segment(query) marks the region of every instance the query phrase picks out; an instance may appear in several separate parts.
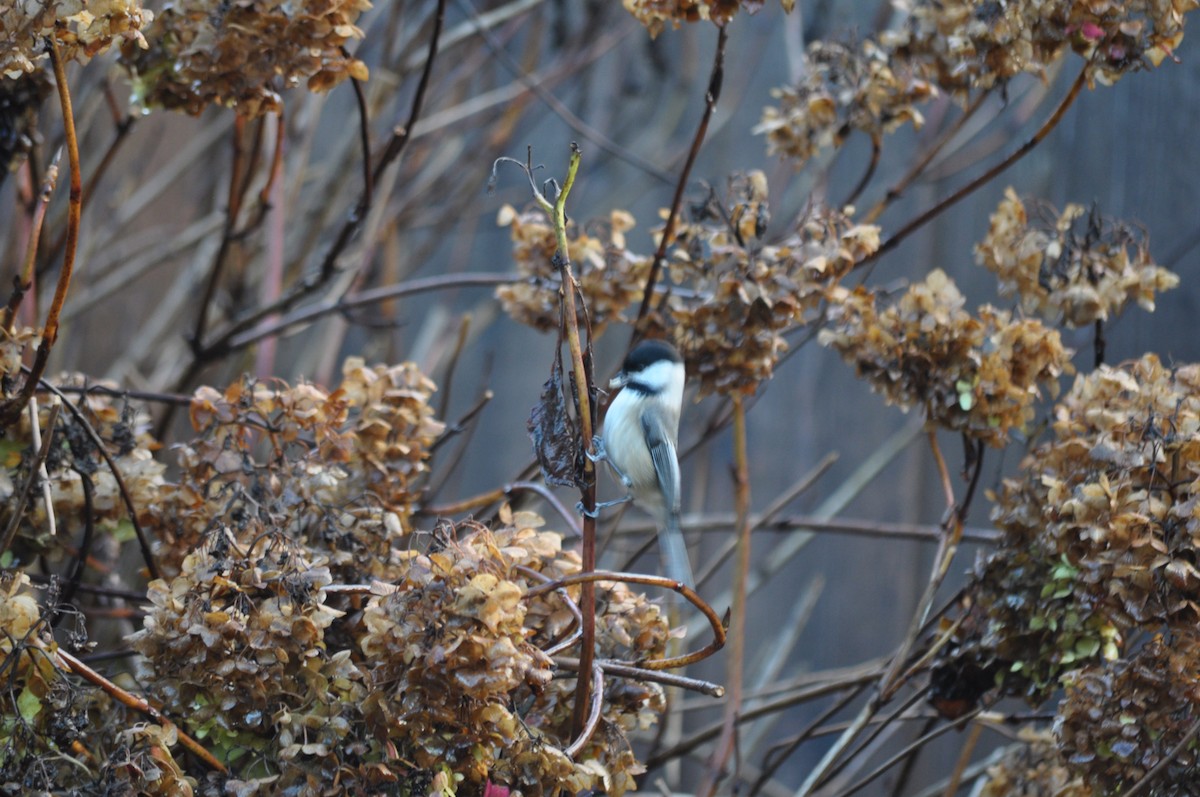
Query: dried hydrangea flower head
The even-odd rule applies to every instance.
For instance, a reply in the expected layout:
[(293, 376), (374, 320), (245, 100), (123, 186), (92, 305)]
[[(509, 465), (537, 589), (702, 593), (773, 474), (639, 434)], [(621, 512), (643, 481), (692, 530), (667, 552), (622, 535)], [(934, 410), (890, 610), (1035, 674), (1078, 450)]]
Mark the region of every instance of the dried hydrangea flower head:
[(1153, 262), (1145, 234), (1118, 221), (1102, 217), (1094, 208), (1089, 212), (1079, 205), (1069, 204), (1060, 214), (1047, 206), (1031, 221), (1025, 205), (1010, 187), (990, 220), (989, 233), (976, 248), (976, 260), (998, 276), (1002, 295), (1017, 295), (1025, 312), (1036, 313), (1053, 322), (1062, 321), (1069, 326), (1080, 327), (1114, 318), (1132, 301), (1148, 311), (1154, 310), (1156, 294), (1178, 286), (1178, 276)]
[(1063, 348), (1058, 332), (1034, 320), (1016, 319), (1006, 312), (984, 305), (974, 317), (963, 309), (966, 300), (943, 271), (934, 269), (922, 282), (913, 284), (897, 301), (879, 309), (877, 294), (861, 286), (853, 290), (839, 287), (830, 292), (827, 326), (818, 339), (840, 353), (889, 402), (906, 409), (919, 405), (929, 420), (995, 446), (1004, 446), (1013, 432), (1022, 430), (1033, 418), (1034, 405), (1043, 390), (1056, 396), (1060, 374), (1071, 371), (1069, 351)]
[(155, 20), (147, 35), (151, 45), (146, 51), (123, 46), (124, 61), (133, 78), (135, 103), (147, 108), (157, 106), (198, 114), (212, 103), (233, 108), (242, 116), (251, 117), (282, 110), (281, 90), (304, 83), (309, 90), (326, 91), (349, 77), (365, 81), (368, 75), (365, 63), (344, 53), (346, 43), (363, 36), (355, 22), (371, 6), (368, 0), (247, 0), (231, 3), (215, 0), (180, 0), (169, 5)]
[(1078, 775), (1068, 768), (1049, 731), (1026, 727), (1017, 732), (1020, 744), (1012, 745), (998, 762), (988, 767), (979, 797), (1097, 797), (1091, 787)]
[[(732, 19), (741, 7), (756, 7), (762, 3), (757, 0), (623, 0), (624, 8), (646, 27), (652, 37), (658, 35), (668, 22), (676, 29), (684, 22), (690, 23), (705, 20), (711, 21), (718, 25), (724, 25)], [(789, 9), (794, 0), (783, 0), (785, 8)]]
[(780, 153), (802, 165), (823, 148), (840, 147), (854, 130), (861, 131), (878, 143), (883, 136), (909, 122), (918, 130), (925, 122), (916, 105), (933, 97), (937, 91), (923, 77), (899, 59), (893, 58), (873, 41), (865, 40), (858, 47), (818, 40), (810, 44), (804, 58), (802, 77), (797, 84), (771, 90), (771, 94), (779, 103), (778, 107), (768, 106), (753, 133), (767, 135), (769, 154)]
[(667, 265), (668, 287), (666, 297), (646, 322), (653, 336), (671, 337), (684, 359), (690, 376), (698, 382), (700, 394), (751, 393), (772, 376), (775, 365), (788, 347), (785, 335), (811, 322), (828, 289), (879, 246), (879, 228), (855, 223), (848, 212), (813, 207), (779, 242), (767, 242), (770, 217), (767, 179), (761, 171), (731, 176), (724, 199), (712, 192), (707, 201), (693, 206), (688, 220), (678, 225)]
[(86, 60), (118, 43), (137, 49), (147, 47), (143, 31), (153, 18), (152, 12), (142, 8), (139, 0), (57, 0), (51, 3), (44, 0), (11, 0), (0, 6), (0, 75), (11, 78), (35, 71), (48, 57), (46, 39), (52, 36), (57, 39), (64, 60)]
[[(568, 253), (574, 275), (582, 295), (593, 334), (598, 336), (608, 324), (624, 319), (623, 312), (640, 298), (649, 273), (651, 257), (632, 253), (626, 246), (625, 234), (636, 226), (632, 215), (622, 210), (613, 210), (606, 220), (594, 220), (582, 226), (567, 222)], [(541, 331), (554, 331), (559, 328), (561, 275), (553, 260), (558, 245), (552, 223), (540, 209), (519, 212), (507, 204), (498, 213), (497, 224), (509, 227), (517, 271), (525, 280), (496, 288), (496, 295), (505, 311), (515, 320)]]
[(1115, 794), (1138, 781), (1161, 762), (1167, 762), (1151, 793), (1159, 797), (1185, 797), (1200, 793), (1200, 762), (1195, 745), (1183, 745), (1200, 712), (1200, 640), (1194, 628), (1175, 630), (1168, 640), (1160, 633), (1132, 657), (1111, 665), (1087, 667), (1068, 676), (1065, 695), (1058, 708), (1055, 727), (1061, 753), (1070, 768), (1102, 793)]
[(1021, 73), (1041, 74), (1070, 48), (1085, 58), (1088, 82), (1115, 83), (1123, 74), (1157, 64), (1171, 55), (1183, 37), (1184, 14), (1200, 5), (1196, 0), (1017, 0), (983, 3), (972, 0), (916, 0), (908, 5), (909, 15), (901, 30), (884, 35), (882, 42), (894, 54), (921, 66), (929, 78), (947, 91), (964, 97), (972, 89), (999, 86)]

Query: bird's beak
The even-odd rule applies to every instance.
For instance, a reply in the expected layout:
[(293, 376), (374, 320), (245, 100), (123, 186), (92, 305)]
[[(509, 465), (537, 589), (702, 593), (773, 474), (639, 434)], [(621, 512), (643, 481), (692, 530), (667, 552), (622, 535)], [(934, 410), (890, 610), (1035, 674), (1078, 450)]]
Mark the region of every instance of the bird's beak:
[(620, 371), (610, 380), (609, 385), (610, 389), (618, 389), (626, 385), (629, 380), (629, 376), (624, 371)]

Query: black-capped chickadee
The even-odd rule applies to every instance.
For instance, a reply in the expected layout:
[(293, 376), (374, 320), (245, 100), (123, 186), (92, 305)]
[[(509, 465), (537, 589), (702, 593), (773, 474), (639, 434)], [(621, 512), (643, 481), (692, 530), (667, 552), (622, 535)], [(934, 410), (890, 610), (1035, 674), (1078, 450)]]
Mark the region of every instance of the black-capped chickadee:
[(667, 577), (691, 586), (695, 584), (679, 523), (681, 499), (677, 438), (686, 375), (682, 359), (673, 346), (661, 340), (647, 340), (636, 345), (627, 355), (620, 371), (610, 382), (610, 389), (622, 388), (609, 406), (604, 423), (601, 455), (630, 492), (626, 497), (600, 506), (606, 506), (630, 500), (654, 517), (659, 526), (659, 543)]

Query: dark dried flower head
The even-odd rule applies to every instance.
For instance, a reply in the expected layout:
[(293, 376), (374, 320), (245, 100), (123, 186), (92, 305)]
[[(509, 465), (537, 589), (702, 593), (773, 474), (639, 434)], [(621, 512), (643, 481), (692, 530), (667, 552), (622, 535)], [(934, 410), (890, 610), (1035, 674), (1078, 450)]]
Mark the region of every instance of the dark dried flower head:
[(1050, 321), (1063, 320), (1068, 326), (1079, 327), (1115, 317), (1131, 302), (1153, 312), (1157, 293), (1177, 287), (1179, 276), (1153, 263), (1145, 235), (1116, 220), (1101, 217), (1095, 209), (1088, 213), (1081, 205), (1068, 205), (1060, 215), (1047, 207), (1044, 219), (1030, 221), (1024, 204), (1010, 187), (991, 219), (988, 236), (976, 247), (976, 259), (999, 277), (1002, 295), (1018, 295), (1024, 311), (1038, 314)]
[(815, 41), (808, 47), (802, 79), (796, 85), (774, 89), (770, 92), (779, 102), (778, 107), (768, 105), (754, 133), (766, 133), (769, 153), (781, 153), (802, 164), (824, 148), (841, 146), (853, 130), (864, 132), (875, 142), (909, 121), (919, 130), (924, 120), (915, 106), (935, 95), (937, 91), (922, 77), (869, 39), (857, 47), (823, 41)]
[(26, 73), (21, 73), (13, 77), (0, 76), (0, 185), (4, 181), (7, 172), (15, 170), (25, 159), (37, 138), (37, 121), (41, 104), (51, 90), (49, 81), (44, 70), (36, 69)]
[(1091, 666), (1075, 673), (1066, 680), (1066, 694), (1059, 707), (1055, 727), (1061, 752), (1069, 767), (1103, 794), (1123, 793), (1163, 761), (1167, 767), (1157, 775), (1150, 793), (1158, 797), (1189, 797), (1200, 792), (1200, 760), (1194, 743), (1175, 750), (1200, 720), (1200, 641), (1193, 627), (1173, 633), (1170, 641), (1159, 635), (1129, 659), (1107, 666)]
[(1004, 446), (1013, 430), (1022, 430), (1034, 415), (1034, 404), (1043, 389), (1056, 396), (1059, 376), (1071, 370), (1069, 351), (1063, 348), (1058, 333), (1033, 320), (1013, 319), (1010, 314), (984, 305), (975, 317), (962, 310), (965, 301), (952, 281), (941, 270), (933, 270), (923, 282), (915, 284), (894, 304), (878, 310), (876, 295), (862, 287), (852, 290), (839, 287), (830, 292), (829, 326), (819, 334), (822, 343), (835, 349), (890, 402), (906, 409), (919, 405), (929, 420), (995, 446)]
[(198, 114), (212, 103), (234, 108), (245, 118), (282, 110), (282, 90), (304, 83), (309, 90), (326, 91), (349, 77), (367, 80), (367, 68), (363, 62), (345, 54), (344, 45), (363, 34), (355, 25), (361, 13), (370, 8), (369, 0), (245, 0), (235, 3), (212, 0), (180, 0), (167, 6), (147, 32), (149, 50), (123, 47), (123, 59), (134, 80), (134, 103), (147, 108), (157, 106)]
[(1019, 732), (1019, 742), (1010, 748), (999, 762), (989, 767), (979, 797), (1094, 797), (1093, 789), (1068, 768), (1049, 731), (1027, 728)]

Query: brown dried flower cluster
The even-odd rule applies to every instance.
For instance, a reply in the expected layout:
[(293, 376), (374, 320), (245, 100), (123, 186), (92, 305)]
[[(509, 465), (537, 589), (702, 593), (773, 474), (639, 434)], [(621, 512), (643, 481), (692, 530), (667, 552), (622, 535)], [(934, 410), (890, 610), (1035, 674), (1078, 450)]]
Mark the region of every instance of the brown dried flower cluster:
[[(266, 787), (280, 794), (338, 784), (332, 793), (483, 794), (490, 783), (531, 795), (602, 788), (617, 796), (631, 788), (640, 766), (630, 753), (624, 730), (649, 725), (662, 710), (662, 692), (654, 685), (616, 681), (606, 684), (604, 711), (597, 737), (575, 761), (562, 752), (570, 738), (574, 680), (552, 679), (551, 659), (542, 650), (569, 637), (576, 624), (566, 598), (555, 591), (528, 597), (531, 588), (580, 570), (578, 557), (561, 551), (561, 536), (538, 530), (540, 517), (502, 513), (505, 525), (495, 532), (473, 526), (458, 540), (451, 534), (423, 540), (427, 553), (410, 546), (390, 583), (374, 582), (362, 608), (349, 614), (331, 606), (330, 570), (277, 533), (241, 546), (227, 533), (187, 557), (179, 576), (151, 584), (152, 608), (133, 644), (146, 656), (147, 681), (168, 715), (188, 717), (188, 725), (222, 761), (237, 761), (241, 780), (225, 783), (226, 792)], [(668, 632), (658, 610), (620, 584), (601, 584), (598, 590), (597, 646), (601, 656), (639, 660), (662, 655)]]
[(666, 272), (674, 286), (649, 320), (652, 335), (672, 338), (684, 357), (690, 376), (699, 380), (700, 393), (750, 393), (771, 376), (775, 365), (787, 348), (785, 334), (811, 321), (828, 288), (879, 247), (879, 228), (855, 223), (848, 214), (830, 209), (814, 209), (777, 245), (764, 242), (769, 217), (767, 178), (758, 171), (732, 178), (726, 201), (712, 195), (705, 204), (693, 207), (691, 220), (679, 225)]
[(1150, 793), (1157, 797), (1186, 797), (1200, 793), (1200, 761), (1195, 743), (1179, 747), (1200, 718), (1200, 639), (1193, 627), (1174, 632), (1169, 640), (1159, 635), (1129, 659), (1107, 667), (1094, 666), (1075, 673), (1066, 679), (1066, 694), (1059, 707), (1055, 728), (1061, 752), (1071, 769), (1080, 774), (1102, 794), (1124, 793), (1157, 765), (1164, 762), (1166, 768), (1157, 775)]
[(1101, 217), (1095, 209), (1088, 213), (1081, 205), (1069, 204), (1060, 215), (1047, 208), (1047, 220), (1030, 222), (1025, 206), (1010, 187), (991, 219), (988, 236), (975, 248), (978, 262), (999, 276), (1002, 295), (1019, 295), (1023, 309), (1055, 322), (1060, 319), (1070, 326), (1078, 327), (1113, 318), (1131, 302), (1153, 312), (1156, 293), (1175, 288), (1179, 281), (1178, 276), (1152, 262), (1146, 237), (1121, 222)]
[(252, 117), (282, 110), (281, 91), (304, 82), (310, 91), (326, 91), (349, 77), (364, 80), (368, 77), (364, 62), (344, 54), (344, 45), (363, 34), (355, 25), (361, 13), (370, 7), (369, 0), (245, 0), (236, 4), (214, 0), (183, 0), (168, 5), (146, 33), (151, 45), (147, 51), (123, 46), (124, 61), (132, 74), (135, 103), (145, 107), (159, 106), (198, 114), (212, 103), (235, 108), (241, 116)]
[(1121, 625), (1195, 623), (1200, 617), (1200, 573), (1193, 564), (1200, 560), (1200, 521), (1194, 515), (1200, 492), (1200, 366), (1166, 369), (1153, 354), (1119, 368), (1102, 366), (1086, 378), (1080, 378), (1055, 409), (1054, 439), (1037, 447), (1024, 462), (1020, 477), (1004, 481), (992, 517), (1007, 532), (1017, 546), (1036, 540), (1054, 556), (1065, 556), (1079, 572), (1078, 578), (1097, 602), (1106, 602)]
[[(624, 8), (647, 28), (652, 37), (657, 36), (668, 22), (676, 29), (683, 23), (690, 23), (708, 19), (718, 25), (725, 25), (743, 8), (752, 13), (762, 6), (762, 0), (623, 0)], [(791, 10), (796, 0), (780, 0), (786, 12)]]
[(852, 290), (839, 287), (831, 291), (827, 328), (820, 333), (821, 342), (837, 351), (890, 402), (906, 409), (919, 405), (929, 420), (995, 446), (1004, 446), (1013, 430), (1022, 430), (1034, 415), (1034, 404), (1043, 389), (1056, 396), (1059, 376), (1071, 370), (1069, 351), (1063, 348), (1058, 333), (1033, 320), (1014, 319), (1009, 313), (983, 305), (975, 317), (962, 310), (965, 300), (952, 281), (941, 270), (933, 270), (923, 282), (912, 285), (898, 301), (880, 310), (874, 293), (862, 287)]
[[(121, 487), (96, 443), (97, 437), (118, 469), (130, 500), (139, 512), (138, 519), (144, 522), (163, 485), (164, 466), (153, 457), (158, 445), (149, 434), (151, 421), (147, 413), (126, 402), (93, 392), (72, 400), (83, 421), (65, 407), (60, 410), (53, 429), (48, 428), (51, 401), (39, 401), (39, 427), (42, 438), (53, 435), (45, 464), (54, 516), (73, 530), (78, 519), (86, 518), (97, 533), (97, 545), (127, 541), (134, 537), (134, 529)], [(11, 549), (17, 562), (26, 563), (40, 556), (54, 563), (77, 556), (78, 535), (62, 527), (53, 535), (40, 490), (28, 495)], [(16, 502), (12, 499), (26, 482), (37, 460), (29, 414), (25, 411), (0, 442), (0, 527), (8, 528)], [(31, 329), (0, 343), (0, 371), (4, 371), (4, 394), (10, 395), (16, 383), (7, 376), (19, 362), (20, 352), (36, 340)], [(100, 387), (104, 385), (66, 374), (55, 381), (61, 387)], [(89, 555), (98, 556), (98, 550), (90, 550)]]
[[(1037, 705), (1053, 694), (1065, 679), (1070, 688), (1060, 709), (1059, 738), (1064, 760), (1090, 784), (1113, 794), (1130, 787), (1200, 720), (1197, 622), (1200, 617), (1200, 519), (1200, 366), (1167, 369), (1150, 354), (1119, 368), (1104, 366), (1077, 381), (1054, 410), (1054, 437), (1028, 454), (1017, 477), (1006, 480), (994, 500), (993, 519), (1007, 533), (1005, 544), (979, 566), (956, 635), (935, 666), (935, 692), (972, 703), (994, 688), (997, 695), (1021, 694)], [(1161, 794), (1194, 794), (1200, 785), (1200, 773), (1190, 747), (1164, 784), (1182, 784), (1179, 791), (1164, 790)], [(1168, 635), (1127, 656), (1125, 642), (1147, 633)]]
[[(488, 779), (531, 795), (601, 787), (618, 796), (631, 787), (640, 767), (628, 753), (625, 728), (648, 726), (662, 709), (662, 692), (654, 685), (620, 682), (607, 684), (604, 719), (597, 737), (574, 762), (560, 751), (570, 735), (574, 679), (551, 681), (550, 661), (540, 648), (566, 636), (574, 625), (564, 598), (552, 592), (524, 601), (527, 589), (579, 570), (578, 557), (560, 551), (560, 536), (535, 530), (539, 518), (518, 514), (513, 525), (494, 534), (483, 531), (425, 555), (414, 555), (395, 593), (373, 598), (364, 615), (361, 648), (369, 662), (369, 694), (362, 707), (370, 732), (395, 744), (401, 757), (423, 768), (446, 766), (462, 779), (466, 793), (479, 793)], [(597, 600), (604, 613), (596, 619), (601, 656), (638, 658), (661, 655), (666, 641), (666, 625), (657, 610), (619, 584), (601, 585)], [(518, 718), (513, 703), (524, 706)]]
[(853, 130), (865, 132), (877, 145), (884, 135), (909, 122), (918, 130), (925, 120), (915, 106), (936, 94), (936, 89), (902, 61), (890, 58), (888, 53), (873, 41), (865, 40), (858, 48), (833, 42), (814, 41), (807, 50), (803, 76), (798, 84), (771, 90), (772, 96), (780, 102), (778, 107), (768, 106), (754, 132), (767, 134), (768, 153), (781, 153), (802, 164), (824, 148), (841, 146)]
[(150, 519), (162, 544), (158, 555), (171, 573), (204, 539), (230, 532), (241, 545), (265, 533), (286, 532), (303, 541), (311, 551), (327, 557), (336, 579), (352, 582), (389, 577), (401, 563), (398, 547), (411, 528), (411, 517), (430, 447), (443, 428), (428, 403), (435, 385), (412, 364), (368, 367), (354, 357), (343, 366), (343, 382), (333, 392), (311, 385), (260, 384), (244, 378), (221, 393), (211, 387), (198, 389), (190, 413), (199, 437), (180, 449), (181, 474), (178, 483), (165, 487)]
[(362, 696), (362, 684), (348, 652), (329, 651), (323, 638), (330, 624), (344, 613), (329, 606), (324, 588), (332, 582), (329, 569), (308, 559), (281, 534), (262, 537), (244, 547), (228, 536), (218, 537), (185, 558), (179, 575), (169, 581), (152, 581), (148, 593), (151, 603), (144, 629), (130, 637), (130, 642), (145, 658), (151, 694), (171, 715), (188, 718), (188, 726), (220, 760), (231, 762), (248, 752), (270, 752), (271, 762), (305, 761), (305, 769), (335, 775), (339, 764), (330, 752), (352, 732), (348, 716)]
[(1015, 0), (1003, 3), (982, 3), (971, 0), (916, 0), (903, 29), (886, 37), (885, 46), (900, 58), (914, 62), (926, 70), (928, 78), (948, 91), (963, 94), (974, 88), (990, 88), (1022, 73), (1039, 74), (1070, 48), (1088, 60), (1088, 82), (1113, 83), (1126, 73), (1159, 63), (1173, 53), (1183, 36), (1184, 14), (1198, 6), (1198, 0)]
[(141, 32), (153, 20), (152, 12), (143, 9), (139, 0), (57, 0), (53, 3), (42, 0), (17, 0), (0, 5), (0, 75), (11, 78), (35, 71), (40, 63), (48, 58), (47, 37), (56, 36), (63, 60), (86, 60), (108, 48), (118, 41), (135, 49), (148, 46)]
[[(583, 297), (593, 333), (598, 336), (608, 324), (622, 319), (622, 312), (641, 297), (649, 273), (651, 258), (629, 252), (624, 234), (636, 225), (632, 215), (623, 210), (614, 210), (606, 221), (593, 221), (581, 229), (569, 221), (567, 231), (568, 251), (574, 275)], [(552, 261), (558, 245), (553, 225), (543, 212), (536, 210), (520, 213), (506, 204), (498, 214), (498, 225), (510, 227), (517, 272), (527, 280), (499, 287), (495, 293), (506, 312), (515, 320), (543, 331), (557, 331), (560, 320), (560, 272)]]
[(1093, 797), (1094, 792), (1080, 777), (1068, 769), (1049, 731), (1024, 728), (1019, 733), (1020, 742), (1010, 747), (1000, 762), (988, 767), (986, 780), (978, 797)]

